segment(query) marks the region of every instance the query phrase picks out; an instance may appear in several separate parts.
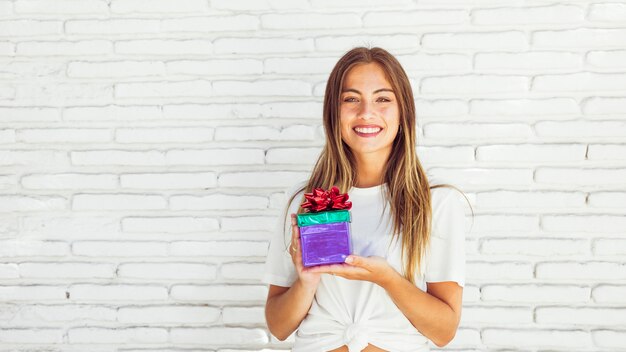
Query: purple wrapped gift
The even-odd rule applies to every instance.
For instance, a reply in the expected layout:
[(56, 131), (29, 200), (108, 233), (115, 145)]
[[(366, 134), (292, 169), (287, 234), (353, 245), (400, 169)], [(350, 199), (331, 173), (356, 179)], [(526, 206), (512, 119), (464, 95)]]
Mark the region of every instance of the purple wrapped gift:
[(352, 246), (350, 226), (351, 218), (348, 210), (351, 206), (347, 194), (339, 194), (338, 187), (334, 187), (329, 191), (317, 188), (311, 193), (305, 193), (306, 202), (301, 205), (309, 212), (297, 215), (302, 251), (303, 266), (307, 267), (324, 264), (343, 263), (346, 257), (351, 254)]

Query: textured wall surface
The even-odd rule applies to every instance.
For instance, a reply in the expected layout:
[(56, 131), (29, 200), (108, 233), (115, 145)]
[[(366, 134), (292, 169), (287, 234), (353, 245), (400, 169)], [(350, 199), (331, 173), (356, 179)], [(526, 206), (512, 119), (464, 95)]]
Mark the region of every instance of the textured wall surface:
[(263, 309), (267, 288), (259, 281), (270, 234), (283, 202), (285, 188), (307, 176), (322, 146), (321, 108), (326, 78), (337, 59), (352, 46), (381, 46), (396, 55), (409, 74), (415, 95), (419, 122), (419, 155), (430, 174), (446, 177), (467, 193), (477, 214), (467, 240), (467, 274), (462, 323), (455, 338), (446, 351), (626, 351), (626, 1), (395, 0), (391, 1), (289, 0), (1, 0), (0, 15), (0, 351), (229, 351), (286, 350), (292, 343), (276, 341), (265, 328)]

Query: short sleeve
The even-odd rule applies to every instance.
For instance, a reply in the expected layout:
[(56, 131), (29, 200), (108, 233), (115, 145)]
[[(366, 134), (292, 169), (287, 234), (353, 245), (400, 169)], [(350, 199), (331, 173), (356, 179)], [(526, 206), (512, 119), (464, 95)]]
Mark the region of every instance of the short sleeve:
[[(299, 198), (303, 192), (301, 192), (295, 197), (291, 204), (287, 204), (292, 195), (305, 184), (301, 182), (288, 189), (285, 195), (285, 204), (281, 209), (281, 211), (277, 217), (274, 228), (271, 235), (262, 280), (263, 283), (286, 287), (290, 287), (296, 279), (297, 275), (291, 256), (287, 250), (287, 246), (291, 243), (291, 222), (289, 214), (297, 212), (299, 205)], [(286, 219), (284, 217), (284, 209), (289, 206)]]
[(465, 239), (467, 226), (465, 214), (465, 198), (458, 190), (446, 187), (432, 189), (431, 193), (432, 205), (432, 224), (430, 249), (425, 271), (424, 282), (455, 281), (463, 288), (465, 284)]

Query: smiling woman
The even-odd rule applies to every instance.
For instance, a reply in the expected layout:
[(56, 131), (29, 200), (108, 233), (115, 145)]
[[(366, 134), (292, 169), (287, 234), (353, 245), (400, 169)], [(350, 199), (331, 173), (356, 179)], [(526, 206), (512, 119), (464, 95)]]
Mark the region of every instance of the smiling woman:
[[(270, 245), (263, 280), (269, 287), (265, 313), (269, 331), (282, 341), (296, 331), (293, 351), (429, 351), (429, 340), (441, 347), (449, 343), (455, 335), (460, 320), (465, 262), (465, 214), (460, 191), (456, 188), (427, 178), (416, 154), (415, 109), (412, 91), (406, 74), (396, 59), (384, 49), (359, 47), (349, 51), (337, 62), (329, 77), (325, 94), (323, 115), (326, 143), (309, 179), (295, 185), (289, 190), (284, 215), (279, 221)], [(304, 193), (309, 193), (315, 188), (329, 189), (335, 186), (348, 195), (352, 202), (351, 215), (352, 252), (344, 263), (303, 267), (299, 229), (295, 221), (295, 214), (303, 212)]]

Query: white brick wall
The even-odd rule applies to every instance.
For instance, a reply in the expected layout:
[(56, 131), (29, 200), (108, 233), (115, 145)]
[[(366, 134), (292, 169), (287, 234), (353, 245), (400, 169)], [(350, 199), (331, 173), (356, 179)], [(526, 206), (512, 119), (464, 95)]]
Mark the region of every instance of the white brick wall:
[(467, 193), (477, 214), (466, 242), (468, 266), (461, 327), (447, 351), (519, 350), (528, 351), (626, 351), (626, 1), (400, 0), (387, 1), (329, 0), (0, 0), (0, 302), (0, 351), (70, 351), (271, 351), (288, 349), (292, 340), (279, 342), (265, 329), (263, 305), (268, 289), (259, 282), (270, 232), (284, 200), (284, 187), (306, 177), (322, 147), (321, 111), (326, 78), (337, 59), (354, 45), (382, 46), (397, 56), (408, 73), (415, 92), (419, 126), (419, 156), (431, 174), (445, 176)]

